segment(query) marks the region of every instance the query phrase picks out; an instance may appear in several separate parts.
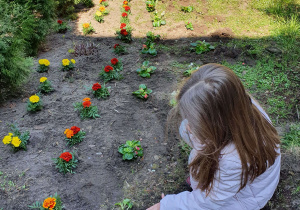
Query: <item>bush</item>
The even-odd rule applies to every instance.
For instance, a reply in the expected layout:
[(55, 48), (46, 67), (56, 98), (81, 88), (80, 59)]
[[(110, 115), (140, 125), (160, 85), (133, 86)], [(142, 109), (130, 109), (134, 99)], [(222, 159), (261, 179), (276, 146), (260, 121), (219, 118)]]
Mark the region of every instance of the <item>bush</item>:
[(74, 20), (77, 19), (77, 14), (75, 14), (75, 10), (74, 5), (75, 7), (75, 1), (73, 0), (55, 0), (55, 3), (56, 13), (58, 17), (67, 17), (65, 18)]
[(28, 42), (23, 38), (27, 37), (27, 41), (31, 35), (35, 32), (34, 28), (36, 25), (35, 16), (29, 11), (25, 9), (20, 5), (13, 2), (9, 3), (4, 0), (0, 0), (0, 67), (0, 96), (4, 97), (5, 90), (2, 88), (4, 87), (8, 90), (15, 88), (23, 82), (24, 82), (31, 70), (30, 69), (33, 63), (31, 58), (26, 58), (26, 54), (25, 52)]

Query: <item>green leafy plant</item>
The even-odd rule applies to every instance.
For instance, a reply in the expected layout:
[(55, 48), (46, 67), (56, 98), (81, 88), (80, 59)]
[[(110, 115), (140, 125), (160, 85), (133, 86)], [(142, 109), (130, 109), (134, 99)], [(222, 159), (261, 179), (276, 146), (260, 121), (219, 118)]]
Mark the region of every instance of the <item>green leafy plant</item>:
[(16, 152), (22, 149), (25, 150), (27, 150), (27, 144), (30, 137), (30, 135), (29, 131), (24, 131), (26, 132), (21, 133), (18, 128), (15, 124), (12, 124), (10, 125), (11, 131), (8, 135), (3, 138), (3, 143), (11, 146), (14, 152)]
[(65, 140), (67, 141), (67, 145), (72, 146), (78, 143), (82, 142), (85, 137), (85, 132), (81, 131), (81, 129), (80, 128), (76, 126), (72, 126), (70, 129), (66, 129), (64, 133), (66, 136)]
[(156, 13), (158, 12), (155, 12), (153, 21), (153, 27), (161, 27), (159, 26), (164, 25), (166, 24), (166, 20), (162, 17), (164, 17), (164, 11), (160, 16)]
[(32, 112), (34, 112), (42, 110), (42, 102), (39, 96), (40, 95), (32, 95), (29, 99), (27, 105), (27, 111)]
[[(41, 203), (37, 201), (33, 204), (28, 206), (29, 208), (42, 210), (46, 210), (50, 209), (55, 210), (62, 210), (63, 208), (62, 202), (60, 197), (56, 192), (53, 197), (51, 194), (49, 197), (45, 199), (43, 203)], [(45, 206), (46, 208), (42, 207)]]
[(132, 208), (133, 204), (131, 201), (131, 199), (122, 199), (124, 200), (118, 203), (115, 203), (115, 205), (120, 207), (121, 209), (122, 210), (127, 210)]
[(90, 91), (91, 89), (93, 94), (96, 98), (100, 99), (101, 98), (105, 99), (110, 96), (110, 94), (108, 90), (108, 88), (109, 88), (111, 87), (106, 88), (108, 87), (105, 87), (105, 83), (102, 85), (98, 84), (100, 83), (96, 83), (94, 84), (90, 87)]
[(129, 5), (127, 4), (128, 5), (123, 5), (122, 9), (121, 7), (121, 12), (124, 13), (131, 14), (131, 9)]
[(100, 5), (107, 7), (109, 6), (108, 2), (105, 0), (100, 0)]
[(44, 93), (48, 93), (54, 90), (52, 87), (50, 80), (49, 82), (48, 79), (45, 77), (41, 77), (40, 80), (40, 84), (38, 90), (39, 88), (40, 92)]
[(188, 22), (186, 22), (186, 25), (185, 25), (188, 31), (189, 30), (194, 30), (192, 23)]
[(65, 71), (69, 71), (74, 69), (75, 67), (76, 61), (74, 59), (68, 60), (70, 59), (63, 59), (62, 62), (62, 70)]
[(295, 123), (297, 124), (291, 124), (290, 127), (290, 131), (284, 134), (284, 135), (281, 141), (282, 141), (282, 146), (285, 148), (290, 149), (288, 148), (300, 147), (300, 123)]
[(181, 8), (181, 12), (182, 11), (186, 13), (189, 13), (193, 11), (194, 7), (193, 9), (193, 6), (188, 6), (186, 7), (182, 6)]
[(98, 110), (97, 106), (91, 106), (90, 98), (85, 98), (84, 97), (83, 102), (77, 102), (72, 105), (74, 105), (75, 111), (79, 111), (81, 119), (92, 118), (94, 119), (100, 117), (99, 113), (98, 115)]
[(195, 43), (191, 43), (191, 46), (193, 46), (189, 49), (192, 51), (197, 53), (195, 54), (201, 54), (212, 50), (216, 48), (212, 45), (206, 42), (205, 43), (205, 39), (204, 41), (196, 41)]
[(155, 11), (156, 1), (157, 0), (150, 0), (146, 1), (146, 8), (148, 12), (152, 12)]
[(129, 24), (130, 20), (129, 21), (128, 14), (125, 12), (123, 12), (121, 16), (120, 22), (123, 23)]
[(128, 51), (126, 51), (126, 47), (119, 44), (115, 44), (114, 47), (114, 53), (118, 55), (124, 54)]
[(74, 173), (73, 170), (77, 167), (77, 163), (78, 161), (75, 156), (74, 153), (70, 152), (66, 152), (65, 149), (60, 155), (58, 158), (53, 158), (54, 164), (55, 162), (56, 167), (59, 171), (59, 172), (64, 174), (69, 173)]
[(189, 69), (183, 72), (183, 75), (187, 77), (189, 77), (193, 72), (198, 71), (196, 70), (200, 67), (196, 66), (192, 66), (194, 65), (193, 64), (189, 65)]
[(146, 100), (150, 97), (149, 96), (152, 92), (152, 90), (147, 88), (148, 87), (144, 84), (140, 84), (142, 85), (139, 85), (139, 90), (133, 92), (133, 96), (134, 95), (139, 98)]
[(141, 67), (142, 68), (137, 69), (137, 73), (142, 77), (145, 77), (150, 78), (151, 74), (154, 73), (155, 69), (156, 71), (156, 67), (152, 66), (149, 66), (149, 61), (144, 61)]
[(143, 54), (147, 54), (148, 52), (148, 54), (156, 56), (157, 54), (157, 50), (155, 48), (155, 43), (154, 43), (155, 41), (160, 39), (160, 35), (154, 35), (154, 33), (149, 31), (148, 33), (147, 31), (147, 38), (146, 42), (143, 46), (142, 51)]
[(126, 144), (123, 144), (119, 146), (118, 150), (123, 156), (122, 155), (123, 160), (130, 160), (135, 159), (140, 156), (141, 158), (143, 155), (143, 150), (141, 146), (140, 141), (133, 140), (131, 141), (126, 141)]
[(83, 29), (83, 34), (85, 35), (90, 34), (96, 31), (94, 30), (93, 26), (89, 23), (85, 23), (82, 25)]
[(55, 24), (54, 25), (54, 30), (58, 33), (65, 33), (69, 28), (67, 24), (67, 22), (61, 20), (57, 20)]
[(100, 71), (99, 76), (104, 82), (107, 82), (113, 79), (120, 80), (124, 77), (119, 73), (119, 71), (114, 70), (114, 68), (113, 67), (108, 65), (109, 66), (102, 67), (104, 68)]

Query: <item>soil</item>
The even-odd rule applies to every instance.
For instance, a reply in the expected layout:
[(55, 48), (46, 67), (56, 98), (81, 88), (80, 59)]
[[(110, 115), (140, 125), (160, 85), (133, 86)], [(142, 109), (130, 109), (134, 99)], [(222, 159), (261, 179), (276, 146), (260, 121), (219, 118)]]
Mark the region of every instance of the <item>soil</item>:
[[(164, 138), (167, 114), (171, 107), (169, 106), (170, 94), (177, 89), (178, 83), (183, 80), (182, 73), (185, 69), (176, 66), (175, 62), (188, 64), (193, 62), (199, 65), (213, 62), (220, 63), (224, 61), (231, 63), (239, 61), (240, 49), (218, 47), (215, 52), (211, 51), (204, 55), (191, 54), (188, 49), (190, 42), (204, 39), (215, 44), (233, 37), (228, 28), (224, 31), (231, 36), (216, 36), (211, 39), (208, 32), (201, 37), (193, 32), (187, 31), (184, 27), (170, 28), (166, 26), (153, 30), (155, 34), (167, 34), (157, 43), (175, 50), (159, 50), (156, 57), (141, 55), (141, 48), (146, 32), (152, 29), (150, 18), (146, 12), (144, 2), (131, 2), (132, 11), (131, 20), (135, 20), (132, 25), (135, 30), (133, 34), (135, 39), (131, 44), (123, 44), (127, 47), (128, 53), (119, 57), (113, 53), (113, 45), (121, 42), (116, 40), (114, 34), (120, 23), (120, 1), (110, 0), (109, 5), (110, 15), (105, 17), (105, 22), (100, 24), (92, 18), (97, 6), (80, 13), (78, 20), (70, 23), (73, 29), (64, 34), (50, 34), (35, 60), (35, 69), (39, 59), (46, 58), (51, 62), (49, 73), (41, 73), (33, 72), (28, 82), (22, 87), (18, 96), (10, 99), (0, 106), (1, 121), (0, 136), (5, 136), (9, 131), (9, 124), (14, 123), (18, 125), (21, 131), (30, 130), (30, 139), (27, 151), (12, 152), (7, 145), (0, 144), (1, 153), (0, 158), (0, 209), (9, 210), (30, 209), (27, 207), (37, 201), (41, 202), (47, 197), (57, 192), (61, 197), (66, 210), (114, 209), (114, 204), (125, 198), (131, 198), (134, 202), (134, 209), (145, 209), (159, 201), (161, 192), (167, 194), (179, 192), (190, 189), (185, 183), (186, 173), (187, 155), (180, 150), (179, 143), (179, 136), (175, 133), (170, 133), (168, 140)], [(97, 100), (86, 88), (97, 82), (103, 82), (97, 77), (102, 67), (110, 64), (110, 60), (116, 57), (124, 63), (123, 80), (109, 82), (111, 96), (106, 100)], [(55, 91), (49, 94), (42, 95), (43, 110), (33, 114), (26, 112), (26, 104), (29, 97), (37, 92), (39, 80), (43, 75), (51, 81)], [(63, 175), (56, 170), (52, 158), (57, 158), (63, 150), (74, 151), (79, 161), (74, 174)], [(140, 140), (144, 151), (144, 157), (133, 161), (123, 161), (117, 150), (119, 145), (133, 139)], [(100, 111), (101, 118), (86, 120), (82, 121), (74, 110), (73, 103), (82, 101), (86, 97), (90, 97), (93, 104), (97, 106)], [(67, 147), (64, 138), (64, 130), (74, 125), (79, 127), (87, 133), (84, 141), (73, 147)], [(97, 44), (97, 48), (93, 54), (76, 57), (67, 51), (75, 47), (73, 45), (91, 43)], [(135, 72), (144, 60), (149, 60), (151, 65), (157, 66), (156, 72), (148, 79), (141, 78)], [(146, 84), (154, 92), (147, 101), (142, 101), (134, 97), (131, 93), (142, 83)], [(76, 59), (76, 69), (70, 73), (61, 71), (61, 62), (63, 58)], [(81, 25), (85, 22), (91, 22), (96, 31), (93, 35), (82, 36)], [(145, 16), (141, 17), (134, 13), (139, 10), (144, 11)], [(283, 178), (289, 175), (288, 169), (284, 169)], [(201, 26), (204, 34), (205, 26), (204, 22)], [(299, 173), (294, 173), (295, 177), (300, 178)]]

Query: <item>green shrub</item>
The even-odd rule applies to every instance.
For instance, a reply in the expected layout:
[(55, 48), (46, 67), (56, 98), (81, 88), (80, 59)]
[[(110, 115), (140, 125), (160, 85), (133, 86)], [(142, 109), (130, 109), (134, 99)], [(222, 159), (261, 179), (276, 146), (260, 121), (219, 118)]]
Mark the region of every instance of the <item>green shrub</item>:
[[(34, 26), (36, 26), (35, 18), (33, 14), (20, 5), (13, 2), (9, 3), (4, 0), (0, 0), (0, 66), (0, 95), (3, 99), (5, 91), (15, 88), (23, 82), (24, 82), (27, 77), (31, 71), (30, 69), (33, 64), (32, 58), (26, 58), (25, 50), (28, 44), (24, 37), (30, 37), (34, 32)], [(6, 90), (4, 88), (5, 86)]]
[(55, 3), (56, 13), (58, 17), (67, 17), (65, 18), (74, 20), (77, 19), (77, 14), (75, 12), (75, 7), (74, 9), (75, 3), (75, 1), (73, 0), (55, 0)]

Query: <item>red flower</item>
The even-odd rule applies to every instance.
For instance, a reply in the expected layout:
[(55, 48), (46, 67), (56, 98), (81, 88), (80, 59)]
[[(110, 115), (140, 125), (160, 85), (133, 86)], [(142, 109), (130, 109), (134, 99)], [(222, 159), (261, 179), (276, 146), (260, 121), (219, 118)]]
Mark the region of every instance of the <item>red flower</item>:
[(115, 50), (118, 46), (121, 46), (119, 44), (115, 44), (114, 47)]
[(113, 65), (115, 65), (119, 62), (117, 58), (115, 58), (111, 59), (112, 66)]
[(106, 72), (112, 71), (113, 69), (113, 67), (108, 65), (108, 66), (105, 67), (104, 70)]
[(148, 97), (147, 93), (146, 95), (145, 93), (144, 98), (147, 99)]
[(124, 12), (123, 14), (122, 12), (122, 17), (127, 17), (128, 15), (128, 14)]
[(147, 45), (143, 44), (143, 45), (142, 49), (146, 48), (147, 50)]
[(76, 135), (80, 130), (80, 128), (76, 126), (72, 126), (71, 129), (72, 130), (74, 135)]
[(140, 150), (140, 148), (136, 146), (136, 149), (139, 150)]
[(61, 20), (57, 20), (58, 25), (59, 24), (62, 24), (64, 22)]
[(93, 84), (92, 88), (94, 91), (98, 91), (96, 90), (101, 89), (101, 85), (99, 83), (95, 83), (96, 84)]
[(126, 27), (126, 23), (121, 23), (120, 29), (124, 29), (122, 28)]
[(127, 33), (126, 29), (121, 29), (121, 32), (120, 33), (125, 36), (128, 35), (128, 31)]
[(127, 6), (123, 8), (126, 10), (124, 11), (129, 11), (131, 9), (129, 8), (131, 7)]
[(65, 152), (61, 154), (60, 157), (62, 159), (66, 161), (67, 162), (69, 162), (72, 158), (72, 154), (69, 152)]
[(85, 101), (81, 104), (83, 104), (84, 108), (89, 107), (90, 107), (91, 103), (90, 101)]

